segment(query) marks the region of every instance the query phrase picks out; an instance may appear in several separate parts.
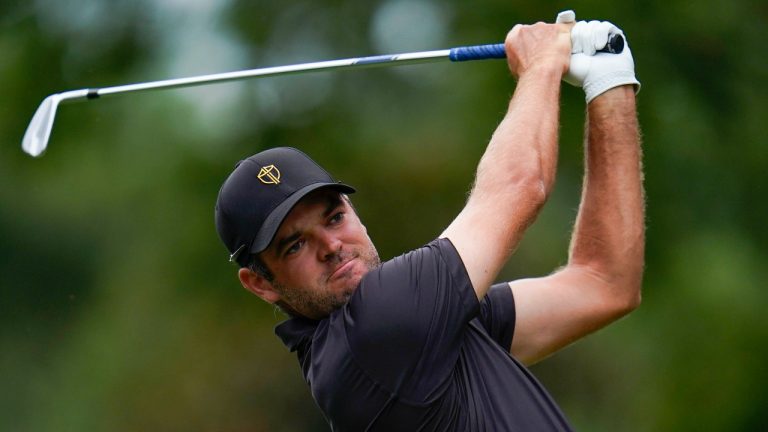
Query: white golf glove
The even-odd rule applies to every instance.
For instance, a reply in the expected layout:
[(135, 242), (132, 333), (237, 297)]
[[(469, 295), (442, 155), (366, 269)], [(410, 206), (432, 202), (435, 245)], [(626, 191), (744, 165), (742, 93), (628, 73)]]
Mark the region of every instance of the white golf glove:
[[(634, 61), (626, 37), (623, 51), (619, 54), (596, 52), (605, 47), (610, 36), (623, 33), (619, 28), (607, 21), (578, 21), (571, 30), (572, 52), (569, 69), (564, 79), (567, 83), (584, 88), (587, 103), (591, 102), (595, 97), (612, 88), (623, 85), (633, 84), (637, 93), (640, 88), (640, 82), (636, 79), (634, 71)], [(571, 11), (565, 11), (558, 14), (556, 23), (566, 23), (575, 21), (575, 13)]]

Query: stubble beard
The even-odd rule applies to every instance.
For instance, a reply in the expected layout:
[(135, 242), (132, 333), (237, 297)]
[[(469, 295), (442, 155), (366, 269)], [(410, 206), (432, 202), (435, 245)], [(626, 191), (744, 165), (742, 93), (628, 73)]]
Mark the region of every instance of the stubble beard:
[(328, 282), (329, 274), (324, 274), (319, 277), (315, 284), (318, 289), (294, 288), (288, 287), (282, 284), (276, 279), (271, 282), (274, 288), (281, 296), (280, 306), (287, 312), (294, 315), (300, 315), (315, 319), (320, 319), (326, 317), (336, 310), (344, 306), (349, 300), (357, 288), (363, 275), (374, 269), (380, 265), (380, 259), (376, 250), (371, 242), (367, 247), (357, 250), (339, 254), (333, 258), (335, 262), (343, 262), (351, 258), (360, 260), (366, 269), (365, 273), (358, 278), (350, 278), (340, 290), (330, 290)]

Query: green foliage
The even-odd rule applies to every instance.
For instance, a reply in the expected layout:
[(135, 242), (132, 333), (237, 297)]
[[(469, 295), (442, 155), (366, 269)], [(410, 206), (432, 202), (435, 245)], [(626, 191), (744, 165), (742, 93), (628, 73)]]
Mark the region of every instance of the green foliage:
[[(562, 2), (420, 2), (425, 28), (398, 28), (397, 9), (408, 12), (415, 2), (277, 1), (182, 2), (100, 1), (0, 3), (0, 82), (3, 89), (0, 123), (0, 430), (232, 430), (303, 431), (328, 429), (304, 385), (295, 359), (271, 332), (281, 315), (241, 289), (213, 227), (213, 205), (219, 186), (236, 161), (271, 145), (291, 145), (303, 149), (360, 192), (353, 199), (383, 257), (391, 257), (435, 238), (461, 208), (478, 160), (515, 87), (503, 62), (428, 65), (278, 78), (137, 95), (61, 107), (46, 156), (30, 159), (19, 148), (25, 127), (43, 96), (64, 90), (287, 63), (374, 54), (377, 47), (403, 43), (403, 51), (501, 41), (513, 23), (552, 19)], [(643, 88), (638, 100), (644, 136), (649, 225), (643, 307), (630, 316), (534, 368), (580, 431), (757, 430), (765, 422), (768, 328), (765, 324), (768, 231), (763, 226), (768, 212), (767, 193), (768, 67), (762, 44), (768, 37), (768, 8), (755, 2), (694, 3), (650, 1), (621, 4), (589, 0), (571, 5), (581, 17), (608, 19), (622, 26), (630, 40)], [(508, 278), (542, 275), (563, 264), (579, 194), (583, 101), (580, 89), (563, 88), (560, 170), (553, 197), (502, 275)]]

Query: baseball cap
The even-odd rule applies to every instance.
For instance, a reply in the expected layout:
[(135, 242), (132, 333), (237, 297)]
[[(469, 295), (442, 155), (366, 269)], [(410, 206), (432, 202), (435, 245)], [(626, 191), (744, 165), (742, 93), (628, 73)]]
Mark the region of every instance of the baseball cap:
[(242, 266), (247, 265), (249, 254), (261, 252), (267, 248), (287, 214), (306, 195), (320, 188), (331, 187), (343, 193), (355, 193), (355, 188), (337, 181), (324, 169), (304, 153), (294, 148), (286, 147), (279, 147), (263, 151), (237, 163), (234, 170), (226, 180), (220, 189), (215, 208), (215, 221), (218, 234), (230, 253), (230, 261), (235, 261)]

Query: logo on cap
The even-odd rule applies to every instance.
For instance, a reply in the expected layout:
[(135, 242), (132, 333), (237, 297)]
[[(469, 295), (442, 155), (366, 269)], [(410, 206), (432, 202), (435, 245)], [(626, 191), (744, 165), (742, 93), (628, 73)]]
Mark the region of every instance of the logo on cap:
[(260, 181), (265, 184), (274, 184), (276, 185), (280, 183), (280, 172), (274, 164), (261, 168), (257, 176)]

